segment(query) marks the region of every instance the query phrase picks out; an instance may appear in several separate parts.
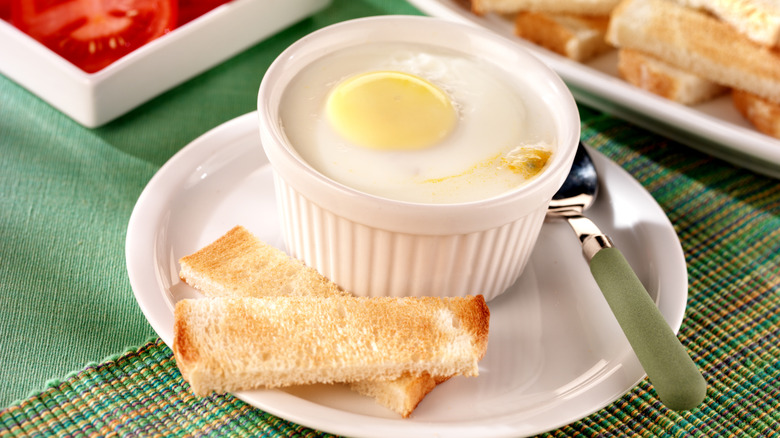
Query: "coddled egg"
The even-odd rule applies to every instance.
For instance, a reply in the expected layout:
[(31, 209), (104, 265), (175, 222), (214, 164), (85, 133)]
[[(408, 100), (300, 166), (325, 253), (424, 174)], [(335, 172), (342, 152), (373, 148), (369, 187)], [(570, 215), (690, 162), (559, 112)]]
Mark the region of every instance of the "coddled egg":
[(513, 79), (504, 71), (473, 58), (456, 53), (433, 50), (421, 45), (369, 44), (343, 50), (317, 60), (298, 74), (285, 92), (280, 110), (281, 122), (291, 145), (310, 166), (337, 182), (374, 195), (411, 202), (436, 203), (460, 203), (492, 197), (522, 185), (545, 168), (555, 143), (548, 109), (529, 83)]

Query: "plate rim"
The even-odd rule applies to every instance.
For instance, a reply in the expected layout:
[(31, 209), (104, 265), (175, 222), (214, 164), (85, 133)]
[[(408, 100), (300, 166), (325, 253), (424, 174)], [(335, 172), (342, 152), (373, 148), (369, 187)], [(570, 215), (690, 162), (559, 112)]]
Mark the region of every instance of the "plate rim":
[[(547, 422), (543, 428), (536, 430), (507, 429), (487, 431), (484, 425), (433, 423), (415, 423), (408, 420), (371, 417), (362, 414), (344, 411), (303, 399), (279, 390), (262, 390), (264, 403), (257, 403), (252, 390), (233, 393), (240, 399), (269, 413), (305, 426), (334, 433), (358, 436), (396, 436), (401, 433), (413, 433), (417, 435), (434, 436), (445, 434), (468, 436), (478, 433), (483, 436), (515, 436), (519, 433), (529, 435), (551, 430), (585, 417), (618, 399), (646, 377), (643, 373), (632, 385), (606, 402), (601, 402), (554, 422)], [(166, 293), (159, 290), (147, 292), (151, 281), (159, 284), (159, 279), (148, 279), (148, 272), (139, 272), (139, 264), (154, 258), (139, 252), (150, 245), (138, 236), (156, 235), (160, 222), (148, 223), (147, 218), (151, 208), (164, 208), (165, 202), (160, 197), (159, 185), (168, 183), (177, 170), (186, 168), (194, 172), (196, 162), (214, 155), (217, 147), (223, 148), (230, 142), (223, 137), (237, 141), (251, 135), (257, 135), (258, 148), (261, 152), (259, 134), (256, 130), (256, 112), (251, 112), (224, 123), (210, 130), (183, 148), (161, 167), (151, 179), (139, 197), (128, 224), (126, 239), (126, 256), (128, 273), (133, 292), (145, 317), (166, 344), (171, 345), (173, 326), (173, 314), (169, 315), (167, 322), (161, 322), (150, 307), (150, 293), (159, 295), (158, 300)], [(678, 301), (670, 304), (676, 312), (665, 316), (673, 331), (678, 332), (684, 316), (687, 300), (687, 270), (681, 245), (671, 223), (663, 213), (666, 223), (677, 244), (670, 258), (682, 260), (680, 281), (685, 283), (683, 293), (671, 296)], [(651, 195), (629, 174), (597, 151), (590, 149), (598, 165), (606, 162), (611, 163), (609, 170), (632, 182), (632, 190), (641, 189), (652, 199)], [(304, 406), (313, 405), (322, 415), (318, 420), (306, 415), (307, 409), (283, 409), (291, 402)], [(336, 425), (324, 422), (330, 416), (339, 416), (345, 420)], [(354, 423), (367, 418), (371, 424), (355, 427)], [(169, 324), (170, 331), (158, 328), (162, 324)], [(367, 431), (366, 426), (380, 429)], [(662, 211), (656, 202), (655, 207)], [(679, 266), (670, 261), (670, 265)]]

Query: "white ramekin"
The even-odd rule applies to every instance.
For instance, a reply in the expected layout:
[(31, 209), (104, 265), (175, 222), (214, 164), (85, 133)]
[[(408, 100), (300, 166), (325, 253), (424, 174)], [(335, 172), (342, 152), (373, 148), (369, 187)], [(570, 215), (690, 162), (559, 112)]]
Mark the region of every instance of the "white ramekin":
[[(488, 301), (504, 292), (520, 275), (536, 243), (549, 202), (566, 177), (574, 157), (580, 133), (580, 121), (575, 102), (565, 85), (555, 73), (512, 41), (480, 28), (428, 17), (406, 16), (380, 16), (342, 22), (319, 30), (294, 43), (273, 62), (262, 80), (258, 98), (259, 123), (262, 145), (273, 169), (277, 198), (287, 251), (352, 293), (362, 296), (458, 296), (483, 294)], [(386, 41), (417, 43), (438, 46), (483, 59), (507, 71), (519, 81), (530, 81), (551, 110), (559, 143), (546, 170), (526, 185), (498, 197), (460, 204), (417, 204), (376, 197), (342, 185), (318, 173), (300, 157), (289, 143), (280, 124), (279, 107), (286, 87), (294, 76), (314, 60), (349, 46)]]

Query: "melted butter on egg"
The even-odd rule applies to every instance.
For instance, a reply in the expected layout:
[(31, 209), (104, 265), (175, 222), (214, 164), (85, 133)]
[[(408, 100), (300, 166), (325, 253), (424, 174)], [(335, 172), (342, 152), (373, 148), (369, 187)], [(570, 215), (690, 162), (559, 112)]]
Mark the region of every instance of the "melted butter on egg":
[(346, 79), (337, 85), (329, 95), (326, 106), (327, 116), (334, 129), (345, 138), (360, 146), (382, 150), (414, 150), (428, 147), (438, 143), (451, 132), (457, 121), (457, 115), (448, 95), (434, 84), (416, 75), (398, 71), (375, 71), (356, 75)]
[(502, 165), (508, 169), (525, 177), (530, 178), (536, 175), (544, 169), (552, 154), (548, 148), (541, 146), (521, 146), (513, 149), (502, 157)]
[(459, 178), (496, 178), (503, 170), (507, 170), (526, 179), (531, 179), (542, 171), (546, 166), (552, 153), (549, 149), (543, 146), (535, 145), (531, 146), (519, 146), (511, 150), (505, 154), (498, 154), (480, 162), (460, 173), (443, 177), (423, 180), (423, 183), (432, 184), (440, 183)]
[(432, 184), (442, 183), (457, 178), (467, 178), (479, 174), (483, 176), (487, 174), (495, 174), (499, 171), (501, 162), (503, 158), (501, 155), (496, 155), (476, 164), (460, 173), (437, 178), (433, 178), (424, 180), (423, 183)]

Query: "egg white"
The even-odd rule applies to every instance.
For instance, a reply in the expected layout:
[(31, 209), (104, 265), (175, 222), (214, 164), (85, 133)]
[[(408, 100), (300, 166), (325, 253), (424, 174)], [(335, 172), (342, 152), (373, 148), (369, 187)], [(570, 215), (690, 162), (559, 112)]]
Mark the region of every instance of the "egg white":
[[(329, 178), (356, 189), (379, 196), (411, 202), (438, 203), (468, 202), (497, 195), (525, 183), (526, 177), (502, 168), (489, 160), (523, 145), (543, 145), (553, 149), (554, 141), (549, 110), (532, 90), (532, 86), (506, 77), (506, 73), (478, 60), (455, 53), (436, 51), (422, 45), (368, 44), (340, 51), (319, 59), (298, 74), (285, 92), (280, 110), (281, 122), (290, 143), (306, 162)], [(334, 130), (325, 113), (326, 101), (332, 89), (344, 79), (360, 73), (381, 70), (394, 70), (416, 75), (431, 82), (449, 95), (458, 118), (455, 128), (442, 142), (428, 148), (408, 151), (380, 151), (352, 144)]]

